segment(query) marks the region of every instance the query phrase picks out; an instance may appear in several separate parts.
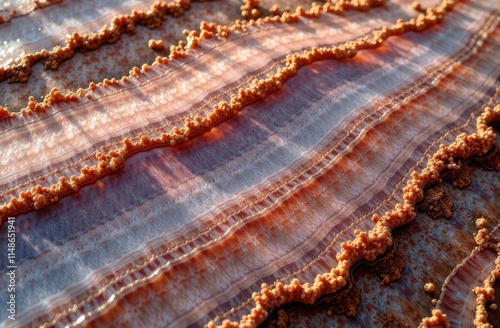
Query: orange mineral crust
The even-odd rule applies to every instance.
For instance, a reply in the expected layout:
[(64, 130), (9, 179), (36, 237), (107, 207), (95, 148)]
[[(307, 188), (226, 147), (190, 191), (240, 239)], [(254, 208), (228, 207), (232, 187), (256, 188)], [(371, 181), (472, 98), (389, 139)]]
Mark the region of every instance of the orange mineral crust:
[[(5, 49), (4, 59), (19, 55), (21, 62), (7, 59), (1, 64), (0, 79), (27, 83), (12, 88), (20, 98), (14, 102), (11, 94), (0, 100), (0, 233), (16, 232), (16, 321), (5, 310), (0, 319), (7, 327), (95, 326), (180, 327), (330, 326), (377, 327), (390, 322), (414, 327), (487, 326), (489, 311), (493, 311), (498, 243), (493, 227), (500, 223), (498, 159), (500, 108), (499, 13), (493, 0), (478, 4), (473, 1), (328, 1), (319, 3), (255, 1), (199, 2), (181, 1), (145, 3), (91, 0), (103, 14), (94, 14), (80, 1), (58, 3), (35, 11), (33, 15), (68, 18), (59, 28), (48, 20), (44, 27), (54, 36), (45, 38), (19, 27), (28, 16), (12, 16), (4, 37), (20, 36), (18, 45)], [(47, 73), (35, 63), (42, 60), (54, 73)], [(3, 237), (0, 242), (6, 249), (10, 241)], [(28, 95), (33, 85), (39, 94)]]
[(61, 62), (72, 57), (76, 50), (88, 51), (96, 49), (106, 43), (113, 43), (117, 41), (123, 33), (131, 33), (135, 31), (135, 26), (140, 24), (152, 29), (161, 25), (168, 15), (175, 17), (182, 15), (184, 11), (190, 8), (191, 4), (190, 0), (180, 0), (171, 2), (159, 1), (155, 1), (148, 11), (140, 11), (134, 10), (128, 15), (117, 16), (113, 18), (109, 27), (105, 26), (95, 33), (85, 34), (81, 35), (76, 32), (67, 36), (64, 46), (56, 46), (50, 51), (44, 49), (35, 53), (24, 55), (18, 64), (6, 66), (0, 69), (0, 81), (7, 79), (10, 83), (17, 82), (27, 82), (31, 72), (31, 66), (40, 61), (44, 61), (45, 68), (54, 70), (58, 68)]

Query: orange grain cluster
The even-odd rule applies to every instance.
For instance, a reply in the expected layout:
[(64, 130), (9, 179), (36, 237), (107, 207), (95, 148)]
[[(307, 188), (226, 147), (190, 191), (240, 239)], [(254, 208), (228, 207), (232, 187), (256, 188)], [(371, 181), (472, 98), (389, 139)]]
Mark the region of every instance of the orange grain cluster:
[[(78, 89), (76, 93), (72, 91), (67, 92), (63, 94), (57, 88), (53, 88), (44, 98), (42, 102), (36, 102), (34, 97), (30, 96), (28, 99), (28, 103), (27, 107), (20, 110), (19, 114), (24, 115), (31, 115), (36, 112), (43, 113), (51, 106), (58, 103), (65, 103), (75, 101), (84, 94), (84, 89)], [(13, 113), (4, 108), (0, 105), (0, 120), (8, 117), (13, 118), (17, 117), (17, 113)]]
[(425, 292), (429, 293), (433, 293), (435, 289), (435, 285), (432, 283), (426, 283), (423, 288), (424, 288)]
[(240, 7), (242, 17), (246, 19), (251, 19), (249, 18), (255, 19), (259, 18), (261, 13), (259, 9), (258, 8), (259, 4), (259, 0), (243, 0), (244, 4)]
[(24, 55), (20, 62), (6, 67), (0, 67), (0, 81), (8, 79), (9, 83), (18, 82), (26, 82), (31, 74), (31, 67), (36, 63), (43, 60), (45, 68), (54, 70), (57, 69), (60, 63), (72, 57), (75, 51), (82, 50), (93, 50), (98, 48), (105, 43), (113, 43), (117, 41), (124, 32), (133, 33), (135, 30), (135, 26), (139, 24), (152, 29), (156, 28), (161, 25), (168, 15), (175, 17), (183, 15), (184, 11), (190, 9), (191, 5), (191, 0), (179, 0), (168, 2), (156, 0), (147, 12), (140, 10), (133, 10), (131, 14), (121, 15), (113, 18), (109, 27), (105, 24), (98, 32), (85, 34), (81, 35), (75, 32), (66, 39), (64, 46), (56, 46), (50, 51), (44, 49), (35, 53)]
[(0, 107), (0, 120), (1, 120), (8, 117), (13, 117), (11, 116), (16, 114), (11, 113), (8, 109), (1, 106)]
[(34, 9), (43, 8), (44, 8), (52, 4), (58, 4), (62, 3), (62, 0), (34, 0), (33, 3)]
[(382, 1), (359, 0), (328, 0), (327, 3), (332, 5), (337, 6), (343, 7), (347, 5), (351, 6), (357, 10), (362, 11), (368, 11), (374, 4), (378, 4), (378, 5), (382, 4)]
[[(34, 97), (30, 96), (28, 100), (28, 104), (27, 108), (21, 109), (20, 114), (25, 115), (31, 115), (35, 112), (45, 112), (48, 108), (48, 107), (58, 103), (69, 102), (74, 101), (78, 101), (78, 97), (82, 96), (84, 90), (80, 89), (75, 93), (71, 91), (64, 94), (61, 93), (57, 88), (53, 88), (44, 98), (42, 102), (36, 102)], [(17, 113), (12, 113), (11, 116), (15, 117)]]
[(280, 13), (280, 9), (278, 5), (274, 5), (269, 8), (269, 13), (272, 15), (279, 15)]
[(162, 50), (164, 48), (164, 44), (162, 40), (157, 40), (151, 39), (150, 41), (149, 39), (148, 46), (149, 48), (155, 50)]
[(443, 181), (450, 182), (454, 188), (465, 188), (469, 186), (472, 182), (470, 176), (471, 170), (465, 161), (459, 161), (458, 163), (454, 163), (451, 169), (447, 169), (441, 176)]
[(424, 318), (419, 326), (419, 328), (449, 328), (451, 327), (449, 323), (448, 322), (447, 316), (441, 312), (441, 310), (434, 309), (432, 312), (432, 316), (429, 318)]

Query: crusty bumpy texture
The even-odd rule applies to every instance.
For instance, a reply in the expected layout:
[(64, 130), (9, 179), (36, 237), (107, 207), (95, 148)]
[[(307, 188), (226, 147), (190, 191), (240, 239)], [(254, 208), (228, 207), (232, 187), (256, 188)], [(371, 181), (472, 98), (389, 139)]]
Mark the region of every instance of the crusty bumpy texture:
[[(495, 309), (493, 284), (498, 275), (498, 237), (487, 227), (500, 224), (498, 123), (500, 119), (500, 46), (499, 15), (495, 0), (481, 1), (431, 0), (423, 2), (370, 0), (294, 1), (156, 1), (146, 4), (136, 0), (115, 1), (91, 0), (87, 3), (47, 1), (21, 15), (9, 14), (1, 32), (7, 41), (1, 49), (0, 82), (6, 91), (0, 100), (0, 219), (6, 232), (8, 219), (16, 216), (19, 315), (15, 323), (24, 326), (159, 326), (254, 327), (266, 323), (274, 310), (276, 326), (381, 326), (388, 318), (404, 325), (429, 327), (488, 326), (488, 312)], [(12, 326), (5, 312), (0, 314), (0, 321)], [(308, 309), (327, 308), (322, 312), (300, 310), (305, 303)]]

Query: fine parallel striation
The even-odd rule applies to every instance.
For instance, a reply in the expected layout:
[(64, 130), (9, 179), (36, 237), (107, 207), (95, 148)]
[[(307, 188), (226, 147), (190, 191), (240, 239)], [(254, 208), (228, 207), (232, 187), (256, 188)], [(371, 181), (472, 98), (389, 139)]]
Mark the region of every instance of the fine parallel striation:
[[(483, 245), (479, 245), (462, 263), (456, 267), (444, 283), (440, 298), (437, 304), (437, 308), (450, 316), (450, 325), (454, 326), (459, 325), (463, 322), (475, 323), (476, 326), (481, 326), (481, 323), (486, 324), (485, 318), (476, 323), (475, 320), (479, 319), (476, 310), (476, 300), (477, 296), (475, 292), (476, 287), (483, 287), (483, 282), (487, 281), (493, 271), (497, 271), (496, 264), (497, 255), (495, 249), (489, 249)], [(493, 238), (498, 238), (498, 226), (490, 233)], [(499, 274), (495, 272), (495, 278)]]
[[(425, 185), (439, 180), (439, 173), (459, 159), (482, 155), (493, 149), (495, 138), (489, 124), (500, 119), (498, 80), (500, 74), (498, 16), (494, 0), (478, 4), (472, 1), (423, 3), (434, 8), (419, 16), (406, 1), (376, 6), (368, 12), (353, 12), (340, 16), (329, 13), (328, 4), (271, 19), (235, 24), (231, 28), (202, 23), (198, 32), (189, 35), (187, 46), (134, 71), (126, 79), (97, 81), (68, 99), (58, 91), (51, 92), (43, 111), (26, 112), (0, 120), (0, 208), (2, 216), (17, 215), (18, 315), (15, 323), (0, 315), (6, 326), (121, 326), (129, 324), (147, 326), (231, 325), (261, 324), (270, 309), (294, 301), (313, 303), (320, 295), (338, 290), (347, 283), (351, 266), (360, 259), (372, 260), (393, 243), (390, 230), (415, 218), (414, 206), (422, 199)], [(97, 26), (111, 17), (91, 18), (81, 26)], [(423, 315), (410, 323), (419, 324)], [(435, 264), (430, 273), (442, 268)], [(329, 4), (341, 8), (343, 2)]]

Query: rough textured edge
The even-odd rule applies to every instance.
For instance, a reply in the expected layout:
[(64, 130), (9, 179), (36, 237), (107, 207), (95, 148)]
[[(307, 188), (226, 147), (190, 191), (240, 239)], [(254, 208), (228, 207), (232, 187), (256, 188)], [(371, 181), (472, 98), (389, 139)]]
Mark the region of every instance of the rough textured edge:
[[(374, 30), (371, 34), (353, 41), (349, 41), (337, 46), (316, 48), (298, 53), (290, 54), (286, 58), (284, 67), (278, 68), (276, 73), (271, 75), (264, 79), (257, 79), (253, 80), (250, 87), (245, 89), (241, 88), (237, 94), (232, 94), (230, 102), (222, 101), (215, 105), (211, 111), (203, 118), (195, 116), (193, 121), (187, 117), (182, 128), (174, 127), (170, 132), (164, 131), (160, 136), (150, 138), (145, 132), (132, 139), (125, 138), (121, 147), (112, 150), (105, 154), (95, 151), (97, 165), (82, 167), (80, 176), (73, 176), (69, 178), (61, 176), (58, 183), (48, 187), (36, 186), (28, 190), (20, 191), (19, 198), (13, 197), (0, 207), (0, 219), (3, 223), (7, 217), (12, 216), (35, 209), (39, 209), (56, 202), (62, 197), (75, 192), (83, 186), (94, 182), (100, 178), (123, 167), (126, 159), (137, 153), (156, 147), (173, 146), (186, 142), (194, 137), (209, 131), (214, 127), (230, 118), (235, 116), (247, 105), (264, 98), (277, 90), (302, 67), (321, 60), (347, 58), (355, 56), (359, 50), (375, 49), (381, 46), (390, 36), (399, 35), (412, 31), (422, 31), (435, 25), (442, 21), (447, 11), (451, 10), (455, 2), (446, 1), (436, 9), (429, 8), (426, 15), (421, 14), (417, 19), (411, 19), (405, 22), (400, 19), (392, 26)], [(321, 7), (313, 7), (310, 12), (300, 11), (293, 15), (288, 14), (286, 20), (298, 20), (300, 16), (308, 16), (319, 17)], [(207, 33), (214, 35), (218, 33), (216, 25), (205, 24), (205, 30), (201, 33), (200, 37)], [(274, 21), (279, 22), (282, 18), (276, 17)]]
[[(495, 112), (497, 112), (497, 108), (495, 108)], [(381, 218), (383, 219), (386, 217)], [(357, 237), (356, 240), (358, 239)], [(362, 234), (361, 232), (360, 234)], [(344, 249), (346, 249), (345, 247)], [(497, 116), (498, 116), (498, 115), (497, 114)], [(479, 129), (478, 128), (478, 130), (479, 130)], [(415, 177), (414, 176), (414, 178), (415, 178)], [(387, 217), (387, 214), (386, 215)], [(383, 233), (383, 232), (382, 231), (382, 233)]]
[[(492, 128), (487, 125), (500, 119), (500, 104), (493, 109), (487, 107), (477, 120), (476, 133), (470, 135), (460, 134), (450, 146), (441, 145), (437, 153), (430, 158), (425, 169), (420, 174), (415, 171), (404, 190), (404, 204), (397, 204), (393, 212), (388, 212), (383, 216), (374, 215), (372, 219), (377, 225), (368, 232), (358, 232), (356, 239), (342, 244), (342, 251), (337, 256), (339, 264), (329, 272), (317, 276), (312, 285), (308, 283), (302, 284), (296, 278), (289, 284), (277, 283), (274, 287), (263, 284), (260, 293), (254, 293), (252, 296), (256, 304), (249, 314), (243, 316), (240, 322), (232, 322), (225, 320), (220, 327), (252, 327), (262, 322), (267, 316), (269, 310), (284, 304), (296, 301), (308, 304), (314, 303), (320, 296), (337, 291), (346, 284), (352, 264), (362, 259), (372, 261), (379, 255), (385, 252), (386, 248), (392, 246), (393, 241), (391, 233), (391, 229), (402, 224), (413, 221), (416, 217), (415, 204), (423, 199), (423, 191), (426, 185), (438, 181), (439, 175), (445, 168), (447, 163), (454, 163), (456, 158), (466, 159), (473, 155), (479, 156), (487, 153), (496, 143), (496, 136)], [(436, 327), (440, 326), (447, 327), (447, 320), (440, 310), (435, 310), (432, 317), (423, 320), (422, 324)], [(216, 326), (213, 321), (206, 325), (211, 328)], [(495, 99), (500, 91), (499, 88), (495, 96)]]
[[(130, 15), (121, 15), (114, 17), (110, 29), (105, 25), (98, 32), (81, 35), (75, 32), (67, 39), (64, 47), (56, 46), (50, 51), (44, 49), (35, 53), (24, 55), (20, 63), (4, 67), (0, 66), (0, 82), (9, 78), (9, 83), (16, 82), (26, 82), (31, 72), (31, 67), (38, 62), (44, 60), (46, 69), (57, 69), (60, 63), (71, 58), (78, 49), (95, 50), (105, 43), (114, 43), (126, 32), (133, 32), (136, 24), (141, 24), (153, 29), (161, 25), (167, 14), (178, 17), (191, 7), (191, 2), (187, 0), (180, 0), (169, 3), (157, 0), (152, 5), (148, 13), (134, 10)], [(227, 39), (232, 31), (245, 31), (248, 26), (282, 23), (286, 24), (298, 22), (300, 17), (317, 18), (322, 13), (342, 14), (345, 10), (356, 10), (366, 12), (372, 7), (384, 5), (385, 0), (366, 0), (361, 3), (344, 0), (337, 0), (334, 5), (328, 2), (323, 6), (313, 3), (311, 8), (307, 10), (300, 6), (296, 8), (295, 13), (283, 12), (281, 16), (276, 15), (245, 21), (236, 20), (235, 24), (229, 26), (210, 24), (204, 21), (200, 22), (200, 32), (185, 30), (186, 41), (181, 40), (177, 46), (171, 44), (169, 57), (158, 57), (151, 65), (168, 64), (169, 60), (188, 58), (191, 49), (197, 48), (199, 43), (207, 39), (216, 38), (220, 40)], [(6, 108), (0, 106), (0, 120), (9, 118), (14, 119), (19, 115), (24, 116), (36, 113), (43, 113), (51, 106), (58, 103), (70, 103), (84, 98), (91, 99), (92, 95), (81, 88), (76, 91), (69, 91), (63, 94), (55, 87), (44, 98), (43, 102), (36, 102), (33, 96), (29, 98), (28, 106), (17, 112), (11, 112)], [(129, 78), (136, 77), (149, 71), (151, 66), (146, 63), (141, 68), (135, 67), (130, 71), (128, 76), (123, 76), (120, 81), (126, 83)], [(105, 78), (101, 83), (90, 82), (87, 91), (119, 83), (115, 78), (109, 79)], [(197, 0), (201, 3), (205, 0)]]

